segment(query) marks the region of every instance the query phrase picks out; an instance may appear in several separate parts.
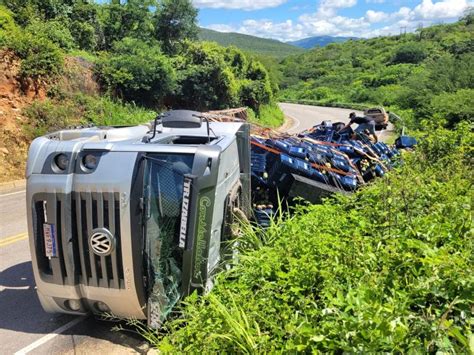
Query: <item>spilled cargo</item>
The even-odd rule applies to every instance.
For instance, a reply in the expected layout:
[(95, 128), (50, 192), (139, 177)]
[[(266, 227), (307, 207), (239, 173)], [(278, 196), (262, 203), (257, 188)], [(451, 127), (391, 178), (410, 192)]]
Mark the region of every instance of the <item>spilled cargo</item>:
[[(253, 200), (256, 205), (268, 203), (274, 204), (281, 200), (291, 203), (296, 199), (303, 199), (315, 204), (334, 192), (349, 193), (366, 184), (377, 177), (381, 177), (398, 163), (400, 153), (396, 146), (390, 146), (383, 142), (373, 142), (366, 134), (354, 132), (350, 127), (344, 129), (344, 124), (326, 121), (321, 124), (295, 135), (278, 134), (274, 132), (265, 136), (254, 134), (251, 138), (251, 163)], [(403, 142), (410, 147), (417, 143), (412, 138), (402, 137), (398, 141), (398, 148), (404, 148)]]

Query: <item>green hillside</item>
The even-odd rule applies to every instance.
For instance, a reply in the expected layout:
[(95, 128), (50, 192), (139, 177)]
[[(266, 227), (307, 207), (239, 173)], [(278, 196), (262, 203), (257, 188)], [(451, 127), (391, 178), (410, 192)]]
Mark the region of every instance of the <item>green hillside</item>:
[(287, 58), (281, 64), (282, 80), (280, 84), (282, 100), (313, 100), (321, 104), (353, 103), (389, 106), (394, 110), (403, 113), (404, 117), (418, 123), (424, 119), (451, 126), (462, 120), (474, 118), (474, 106), (471, 101), (474, 96), (474, 16), (470, 14), (460, 21), (452, 24), (438, 25), (426, 28), (414, 34), (368, 39), (328, 45), (322, 48), (317, 48), (300, 55)]
[(304, 49), (272, 39), (266, 39), (253, 36), (236, 33), (224, 33), (208, 29), (200, 28), (199, 38), (204, 41), (212, 41), (224, 46), (228, 46), (233, 45), (245, 51), (249, 51), (258, 54), (271, 56), (277, 58), (283, 58), (293, 54), (303, 53)]

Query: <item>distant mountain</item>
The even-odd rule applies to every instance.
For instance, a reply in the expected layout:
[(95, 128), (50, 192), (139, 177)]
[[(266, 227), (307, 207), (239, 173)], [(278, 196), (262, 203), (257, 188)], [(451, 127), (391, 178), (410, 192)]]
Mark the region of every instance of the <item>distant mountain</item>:
[(232, 45), (245, 51), (247, 51), (270, 56), (281, 59), (290, 55), (304, 53), (304, 49), (296, 46), (271, 39), (267, 39), (253, 36), (236, 33), (227, 33), (201, 28), (199, 34), (199, 38), (204, 41), (212, 41), (224, 46), (228, 46)]
[(343, 37), (323, 36), (316, 36), (312, 37), (306, 38), (300, 40), (287, 42), (286, 43), (302, 48), (306, 49), (310, 49), (316, 47), (322, 47), (328, 45), (326, 44), (344, 42), (350, 40), (357, 40), (357, 37)]

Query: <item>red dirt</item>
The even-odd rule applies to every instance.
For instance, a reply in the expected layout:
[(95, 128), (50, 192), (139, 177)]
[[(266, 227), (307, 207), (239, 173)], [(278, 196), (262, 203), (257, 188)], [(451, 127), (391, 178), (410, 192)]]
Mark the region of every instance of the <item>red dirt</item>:
[[(27, 152), (30, 141), (23, 128), (29, 125), (29, 119), (23, 114), (24, 110), (35, 101), (46, 99), (47, 95), (48, 84), (43, 82), (38, 85), (36, 91), (33, 82), (21, 80), (19, 76), (20, 60), (9, 50), (0, 50), (0, 167), (0, 183), (23, 178), (25, 172)], [(53, 83), (67, 93), (81, 92), (88, 94), (97, 94), (99, 90), (98, 86), (94, 79), (91, 64), (80, 58), (66, 57), (65, 62), (64, 74)]]
[(24, 173), (26, 161), (26, 155), (28, 144), (28, 140), (23, 132), (22, 127), (27, 120), (22, 113), (22, 109), (36, 99), (44, 99), (45, 95), (45, 90), (40, 85), (40, 89), (37, 94), (32, 88), (31, 83), (25, 82), (21, 82), (18, 75), (20, 64), (19, 60), (10, 51), (0, 51), (0, 166), (2, 166), (0, 173), (0, 182), (21, 178)]

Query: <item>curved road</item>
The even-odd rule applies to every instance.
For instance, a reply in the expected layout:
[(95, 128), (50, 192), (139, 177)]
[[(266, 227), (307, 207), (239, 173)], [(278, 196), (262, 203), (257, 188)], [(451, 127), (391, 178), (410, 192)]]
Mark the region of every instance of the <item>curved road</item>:
[(347, 109), (327, 107), (303, 105), (287, 103), (280, 103), (279, 106), (287, 117), (291, 119), (293, 125), (286, 131), (289, 133), (297, 133), (309, 128), (324, 121), (329, 120), (333, 122), (343, 122), (347, 123), (349, 121), (348, 117), (351, 112), (356, 112), (357, 115), (362, 115), (362, 111)]
[[(358, 115), (363, 115), (363, 111), (348, 109), (327, 107), (303, 105), (299, 104), (284, 103), (280, 103), (279, 106), (291, 123), (290, 127), (285, 129), (286, 132), (294, 134), (305, 130), (323, 122), (324, 121), (329, 120), (333, 122), (340, 122), (349, 123), (349, 113), (354, 112)], [(385, 141), (393, 132), (391, 123), (386, 130), (376, 132), (380, 140)]]
[[(0, 354), (29, 353), (33, 354), (56, 353), (112, 353), (117, 354), (146, 353), (148, 349), (146, 344), (138, 337), (122, 332), (118, 333), (110, 331), (114, 324), (92, 320), (94, 319), (44, 313), (36, 296), (26, 232), (26, 208), (24, 187), (19, 187), (13, 190), (0, 192), (0, 342), (1, 346)], [(290, 133), (296, 133), (327, 120), (347, 122), (348, 114), (354, 110), (282, 103), (280, 105), (286, 116), (291, 118), (292, 126), (285, 130)]]

